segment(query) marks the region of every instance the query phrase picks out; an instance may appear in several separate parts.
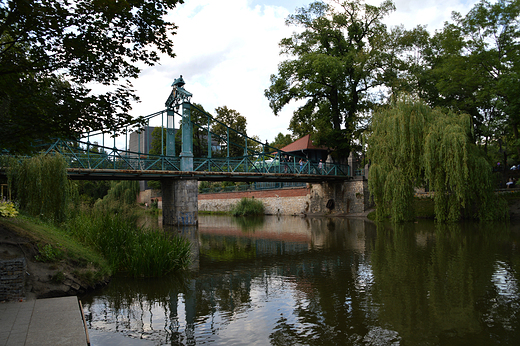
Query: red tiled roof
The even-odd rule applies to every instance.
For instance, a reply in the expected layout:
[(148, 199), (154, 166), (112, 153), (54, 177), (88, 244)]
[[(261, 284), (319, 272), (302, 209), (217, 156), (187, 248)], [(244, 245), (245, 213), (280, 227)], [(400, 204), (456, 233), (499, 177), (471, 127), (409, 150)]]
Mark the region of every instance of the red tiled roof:
[(325, 147), (319, 147), (314, 145), (311, 138), (311, 134), (309, 134), (280, 149), (282, 151), (287, 152), (291, 152), (305, 150), (311, 149), (316, 150), (327, 150), (327, 148)]

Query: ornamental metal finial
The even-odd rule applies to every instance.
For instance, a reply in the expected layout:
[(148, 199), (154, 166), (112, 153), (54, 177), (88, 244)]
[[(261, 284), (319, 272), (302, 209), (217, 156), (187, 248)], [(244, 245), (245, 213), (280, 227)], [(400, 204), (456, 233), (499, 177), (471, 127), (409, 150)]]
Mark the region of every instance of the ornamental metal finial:
[(172, 86), (182, 87), (186, 84), (185, 83), (183, 79), (181, 74), (180, 77), (174, 80), (174, 83), (173, 81)]
[(172, 91), (167, 100), (165, 104), (168, 109), (172, 109), (177, 108), (181, 104), (186, 102), (189, 103), (192, 96), (192, 94), (185, 90), (183, 87), (185, 84), (181, 74), (179, 78), (175, 79), (172, 85)]

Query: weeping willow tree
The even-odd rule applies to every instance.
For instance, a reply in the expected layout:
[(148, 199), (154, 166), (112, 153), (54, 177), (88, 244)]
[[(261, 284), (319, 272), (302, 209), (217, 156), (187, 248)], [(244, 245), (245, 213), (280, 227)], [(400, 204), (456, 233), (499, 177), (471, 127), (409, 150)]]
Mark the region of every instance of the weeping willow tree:
[(424, 103), (409, 96), (403, 96), (390, 106), (374, 114), (372, 126), (373, 132), (369, 140), (369, 154), (372, 164), (369, 173), (369, 187), (377, 206), (376, 215), (378, 221), (389, 215), (394, 222), (411, 221), (414, 217), (413, 199), (415, 188), (427, 186), (433, 191), (436, 219), (441, 222), (457, 221), (463, 218), (471, 218), (483, 220), (507, 219), (507, 204), (493, 193), (491, 167), (472, 140), (472, 126), (470, 116), (449, 111), (445, 113), (439, 109), (432, 109)]
[(8, 174), (9, 185), (13, 192), (21, 210), (33, 216), (37, 216), (49, 221), (60, 222), (64, 221), (67, 217), (68, 205), (73, 196), (74, 188), (67, 176), (67, 164), (64, 157), (59, 154), (53, 155), (41, 155), (26, 159), (12, 159), (9, 164), (10, 168)]

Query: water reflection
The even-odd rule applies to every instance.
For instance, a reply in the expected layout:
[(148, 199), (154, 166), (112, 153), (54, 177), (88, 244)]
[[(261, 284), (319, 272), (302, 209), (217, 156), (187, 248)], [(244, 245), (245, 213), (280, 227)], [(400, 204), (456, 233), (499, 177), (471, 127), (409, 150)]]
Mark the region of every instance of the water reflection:
[(197, 344), (234, 345), (386, 345), (390, 344), (413, 345), (510, 344), (520, 339), (518, 286), (520, 257), (517, 245), (519, 237), (505, 225), (467, 225), (463, 227), (440, 228), (428, 222), (390, 228), (352, 219), (307, 219), (295, 217), (268, 217), (250, 222), (226, 217), (200, 216), (198, 229), (176, 229), (195, 243), (196, 269), (185, 274), (159, 280), (138, 280), (116, 279), (103, 290), (82, 298), (90, 330), (117, 333), (135, 341), (148, 340), (157, 345), (193, 345)]

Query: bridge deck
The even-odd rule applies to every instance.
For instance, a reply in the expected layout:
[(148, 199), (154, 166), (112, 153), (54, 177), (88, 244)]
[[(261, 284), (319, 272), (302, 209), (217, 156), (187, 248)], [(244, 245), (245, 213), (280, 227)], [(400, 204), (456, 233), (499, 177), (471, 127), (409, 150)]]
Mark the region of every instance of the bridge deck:
[(71, 179), (80, 180), (159, 180), (167, 178), (188, 179), (197, 179), (203, 181), (232, 181), (255, 182), (314, 182), (314, 183), (326, 181), (345, 181), (353, 178), (346, 176), (322, 175), (305, 174), (283, 173), (230, 172), (180, 171), (146, 170), (147, 171), (137, 170), (98, 169), (68, 168), (68, 174)]

